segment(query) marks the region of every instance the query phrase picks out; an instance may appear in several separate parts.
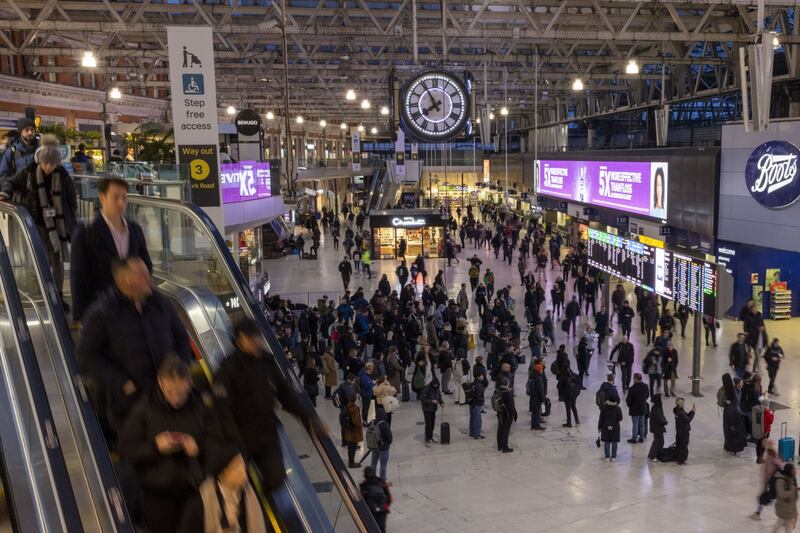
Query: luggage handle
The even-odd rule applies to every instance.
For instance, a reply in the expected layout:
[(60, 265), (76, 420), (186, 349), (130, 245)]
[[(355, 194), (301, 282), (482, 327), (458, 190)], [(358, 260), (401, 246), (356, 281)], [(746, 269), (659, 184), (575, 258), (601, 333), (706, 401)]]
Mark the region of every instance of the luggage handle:
[(781, 439), (787, 437), (788, 433), (788, 423), (786, 422), (782, 422), (781, 425)]

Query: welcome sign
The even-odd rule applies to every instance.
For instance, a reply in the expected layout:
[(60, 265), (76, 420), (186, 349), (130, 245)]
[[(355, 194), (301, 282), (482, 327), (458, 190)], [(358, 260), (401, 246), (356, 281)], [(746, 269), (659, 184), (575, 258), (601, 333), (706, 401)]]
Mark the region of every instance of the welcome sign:
[(239, 203), (264, 198), (271, 197), (271, 175), (269, 162), (242, 161), (242, 162), (220, 165), (221, 170), (220, 179), (222, 186), (223, 204)]
[(757, 202), (769, 208), (777, 209), (789, 206), (800, 198), (800, 177), (798, 173), (798, 159), (800, 151), (794, 144), (784, 141), (770, 141), (759, 146), (753, 151), (748, 159), (745, 171), (745, 179), (749, 193)]
[(554, 160), (541, 160), (536, 162), (537, 169), (536, 192), (541, 195), (609, 208), (642, 216), (666, 220), (668, 191), (668, 162), (621, 162)]

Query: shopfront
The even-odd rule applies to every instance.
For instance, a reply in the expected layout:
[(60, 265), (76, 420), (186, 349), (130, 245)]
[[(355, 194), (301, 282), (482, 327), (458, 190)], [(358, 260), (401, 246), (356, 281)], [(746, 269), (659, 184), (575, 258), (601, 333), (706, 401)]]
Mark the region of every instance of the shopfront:
[(369, 216), (369, 222), (372, 233), (372, 253), (374, 259), (394, 259), (398, 257), (398, 250), (401, 240), (405, 240), (407, 245), (405, 255), (410, 261), (418, 255), (435, 258), (440, 256), (440, 247), (444, 240), (446, 222), (441, 216), (438, 210), (424, 209), (391, 210), (375, 211)]

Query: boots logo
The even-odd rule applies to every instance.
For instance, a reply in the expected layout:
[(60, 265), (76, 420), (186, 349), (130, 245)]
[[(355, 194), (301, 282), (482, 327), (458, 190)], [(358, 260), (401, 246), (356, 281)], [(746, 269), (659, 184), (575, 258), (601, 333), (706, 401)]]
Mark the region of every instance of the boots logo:
[(800, 178), (798, 174), (798, 159), (800, 155), (800, 150), (791, 143), (783, 141), (771, 141), (761, 145), (755, 149), (749, 157), (745, 171), (745, 178), (749, 193), (758, 202), (766, 207), (776, 209), (786, 207), (795, 202), (800, 196)]

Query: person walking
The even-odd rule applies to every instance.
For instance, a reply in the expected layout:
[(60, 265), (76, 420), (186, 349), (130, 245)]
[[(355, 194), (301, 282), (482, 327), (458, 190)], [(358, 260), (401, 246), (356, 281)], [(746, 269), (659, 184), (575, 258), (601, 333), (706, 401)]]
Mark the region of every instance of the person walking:
[(785, 533), (789, 533), (794, 530), (797, 522), (798, 514), (797, 504), (798, 496), (798, 489), (796, 477), (796, 468), (794, 464), (790, 462), (785, 464), (780, 472), (776, 473), (775, 478), (775, 513), (779, 520), (774, 527), (772, 532), (778, 532), (782, 527)]
[(531, 414), (531, 430), (542, 430), (546, 429), (542, 425), (542, 406), (546, 398), (546, 391), (544, 383), (544, 363), (540, 357), (532, 361), (532, 370), (526, 388), (526, 392), (529, 396), (529, 407)]
[(684, 408), (685, 400), (681, 397), (676, 398), (676, 405), (673, 411), (676, 420), (675, 424), (676, 430), (676, 459), (679, 465), (685, 465), (688, 458), (688, 448), (690, 437), (691, 427), (691, 423), (695, 415), (696, 409), (694, 403), (690, 412), (686, 412)]
[(362, 271), (366, 272), (368, 276), (368, 279), (372, 279), (371, 268), (372, 261), (369, 249), (365, 249), (361, 255), (361, 261)]
[(498, 390), (494, 394), (500, 394), (500, 405), (497, 411), (498, 422), (497, 435), (497, 447), (499, 452), (506, 453), (510, 453), (514, 450), (508, 446), (508, 441), (512, 424), (517, 421), (517, 411), (515, 407), (514, 397), (510, 387), (510, 382), (508, 378), (502, 377), (498, 380)]
[(422, 389), (419, 394), (424, 418), (425, 427), (424, 431), (425, 439), (425, 445), (429, 447), (438, 441), (434, 439), (433, 435), (436, 419), (436, 414), (440, 405), (444, 404), (441, 393), (438, 379), (434, 378), (426, 385)]
[(353, 272), (353, 268), (351, 264), (348, 256), (344, 256), (342, 261), (339, 264), (338, 269), (340, 273), (345, 291), (349, 290), (349, 285), (351, 277)]
[(626, 403), (629, 409), (629, 413), (632, 423), (632, 435), (628, 442), (632, 444), (635, 443), (643, 443), (646, 437), (646, 425), (645, 420), (649, 410), (648, 402), (649, 394), (649, 389), (647, 385), (643, 383), (641, 374), (637, 372), (634, 376), (634, 383), (628, 392), (626, 399)]
[(649, 345), (655, 341), (659, 320), (659, 313), (658, 306), (654, 299), (650, 301), (650, 302), (644, 310), (644, 320), (646, 340), (646, 345)]
[(763, 465), (762, 472), (762, 490), (759, 495), (757, 509), (748, 517), (754, 520), (761, 520), (761, 513), (764, 507), (770, 504), (775, 498), (775, 485), (774, 481), (775, 474), (783, 468), (784, 464), (779, 456), (778, 451), (773, 444), (766, 449), (766, 459), (762, 461)]
[(5, 150), (0, 158), (0, 187), (4, 181), (11, 178), (21, 170), (34, 163), (34, 157), (39, 147), (39, 143), (36, 137), (36, 125), (34, 121), (26, 116), (18, 119), (16, 123), (16, 135), (9, 135)]
[(735, 375), (741, 379), (744, 378), (750, 359), (750, 347), (746, 342), (746, 335), (743, 333), (737, 333), (737, 341), (731, 345), (729, 352), (729, 364)]
[(618, 314), (618, 321), (622, 334), (630, 338), (632, 326), (632, 321), (635, 315), (634, 311), (629, 304), (627, 300), (624, 300)]
[[(609, 356), (609, 361), (620, 366), (621, 374), (621, 383), (623, 393), (627, 392), (630, 386), (632, 371), (634, 360), (634, 348), (633, 344), (629, 342), (627, 335), (623, 335), (621, 341), (614, 346)], [(617, 359), (614, 361), (615, 354)]]
[(651, 396), (659, 392), (661, 387), (662, 379), (662, 369), (661, 364), (662, 356), (660, 348), (655, 347), (649, 351), (642, 363), (642, 370), (648, 375), (650, 392)]
[(557, 384), (558, 400), (565, 403), (567, 422), (561, 426), (569, 428), (572, 428), (572, 416), (578, 426), (580, 424), (576, 406), (576, 402), (581, 390), (581, 385), (576, 375), (572, 372), (565, 345), (561, 344), (558, 350), (556, 358), (550, 369), (552, 373), (556, 376)]
[(778, 339), (774, 338), (765, 352), (763, 357), (766, 363), (769, 380), (768, 388), (767, 392), (776, 396), (780, 395), (775, 384), (780, 365), (784, 357), (784, 352)]
[(380, 478), (376, 476), (374, 468), (368, 466), (364, 468), (364, 480), (359, 486), (362, 496), (379, 528), (382, 533), (386, 533), (386, 525), (392, 499), (388, 484)]
[(600, 415), (598, 421), (598, 429), (600, 433), (599, 439), (603, 444), (605, 460), (612, 463), (616, 458), (617, 450), (620, 439), (620, 424), (623, 418), (622, 411), (619, 405), (620, 398), (614, 389), (608, 395), (606, 400), (600, 409)]
[(409, 270), (404, 259), (397, 268), (396, 273), (401, 289), (405, 286), (408, 281), (409, 277)]
[(705, 345), (709, 347), (709, 336), (711, 336), (713, 347), (717, 348), (716, 333), (716, 327), (717, 323), (715, 318), (710, 315), (703, 315), (702, 319), (703, 325), (705, 332)]
[(580, 303), (578, 302), (577, 297), (573, 295), (571, 301), (566, 305), (565, 310), (565, 317), (568, 322), (569, 326), (567, 330), (567, 334), (569, 334), (569, 329), (571, 328), (573, 336), (576, 336), (577, 320), (581, 313)]
[(670, 394), (675, 395), (675, 383), (677, 379), (678, 357), (678, 353), (671, 341), (667, 343), (666, 349), (662, 354), (661, 360), (664, 383), (664, 396), (668, 398)]
[(665, 416), (663, 409), (662, 401), (660, 393), (655, 393), (651, 398), (652, 406), (650, 410), (649, 421), (650, 431), (653, 435), (653, 440), (647, 457), (651, 461), (657, 461), (661, 452), (664, 447), (664, 436), (668, 422)]

